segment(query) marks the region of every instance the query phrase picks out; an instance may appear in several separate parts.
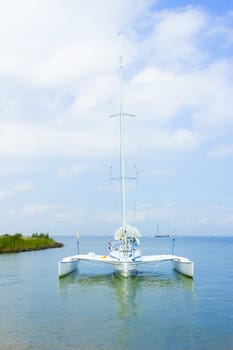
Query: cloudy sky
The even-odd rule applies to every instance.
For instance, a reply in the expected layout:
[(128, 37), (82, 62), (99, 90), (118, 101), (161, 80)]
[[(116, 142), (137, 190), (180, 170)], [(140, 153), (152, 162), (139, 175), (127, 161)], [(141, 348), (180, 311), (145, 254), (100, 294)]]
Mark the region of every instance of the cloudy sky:
[(0, 233), (16, 233), (49, 232), (53, 235), (60, 234), (74, 234), (79, 227), (82, 234), (112, 234), (120, 224), (118, 185), (109, 180), (110, 167), (112, 166), (112, 176), (118, 176), (119, 120), (107, 117), (119, 111), (119, 94), (120, 90), (119, 69), (120, 42), (117, 32), (123, 31), (122, 49), (124, 60), (124, 104), (126, 112), (136, 114), (136, 118), (128, 118), (125, 124), (127, 163), (127, 175), (132, 176), (138, 175), (138, 181), (127, 182), (128, 211), (128, 223), (137, 226), (143, 235), (154, 235), (159, 222), (161, 233), (183, 235), (233, 235), (233, 0), (227, 0), (137, 0), (7, 0), (0, 3)]

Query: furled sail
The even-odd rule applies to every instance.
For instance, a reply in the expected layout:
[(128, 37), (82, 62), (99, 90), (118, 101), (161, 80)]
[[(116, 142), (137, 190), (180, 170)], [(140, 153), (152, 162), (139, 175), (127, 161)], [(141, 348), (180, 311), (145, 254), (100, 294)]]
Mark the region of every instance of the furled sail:
[(121, 241), (125, 239), (125, 238), (134, 239), (135, 239), (137, 243), (140, 243), (139, 238), (139, 237), (143, 237), (142, 236), (136, 227), (133, 227), (129, 225), (125, 226), (127, 227), (123, 227), (123, 226), (116, 230), (114, 235), (114, 239), (117, 240)]

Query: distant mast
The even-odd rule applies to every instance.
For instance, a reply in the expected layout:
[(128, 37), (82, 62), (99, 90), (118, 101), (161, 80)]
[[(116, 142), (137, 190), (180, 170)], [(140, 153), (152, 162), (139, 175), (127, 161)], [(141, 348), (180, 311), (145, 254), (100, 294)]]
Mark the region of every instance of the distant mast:
[(162, 234), (162, 236), (159, 232), (159, 224), (157, 224), (157, 232), (155, 236), (153, 237), (168, 237), (171, 235), (167, 234)]

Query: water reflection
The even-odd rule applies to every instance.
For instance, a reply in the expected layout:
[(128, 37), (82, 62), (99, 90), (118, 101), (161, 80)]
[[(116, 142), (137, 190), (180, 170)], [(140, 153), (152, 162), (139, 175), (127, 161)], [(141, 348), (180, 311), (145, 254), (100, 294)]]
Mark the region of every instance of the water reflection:
[(153, 293), (155, 298), (159, 297), (160, 293), (169, 293), (169, 290), (174, 289), (178, 294), (186, 292), (192, 297), (194, 296), (194, 291), (193, 280), (179, 274), (174, 271), (169, 274), (163, 273), (148, 272), (148, 274), (142, 273), (134, 277), (125, 278), (112, 274), (80, 274), (78, 271), (59, 280), (59, 293), (66, 292), (71, 288), (74, 288), (78, 290), (85, 290), (90, 292), (96, 288), (103, 287), (112, 292), (116, 306), (117, 319), (125, 319), (129, 317), (135, 316), (140, 314), (140, 309), (141, 303), (139, 298), (144, 296), (149, 289)]
[(139, 312), (139, 306), (137, 302), (137, 294), (140, 287), (137, 282), (137, 279), (132, 277), (128, 278), (127, 279), (119, 276), (115, 276), (112, 280), (112, 286), (114, 291), (116, 302), (117, 300), (118, 306), (117, 315), (119, 319), (123, 319), (128, 317), (131, 315), (137, 315)]

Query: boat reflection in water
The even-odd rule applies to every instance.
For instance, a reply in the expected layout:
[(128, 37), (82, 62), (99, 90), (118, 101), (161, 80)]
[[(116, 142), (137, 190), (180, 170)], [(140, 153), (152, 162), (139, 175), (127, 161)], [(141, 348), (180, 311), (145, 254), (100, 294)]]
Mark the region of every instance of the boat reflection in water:
[[(152, 301), (151, 296), (153, 293), (153, 306), (159, 305), (165, 295), (170, 296), (171, 290), (173, 290), (175, 294), (180, 295), (183, 293), (189, 297), (194, 298), (194, 283), (192, 279), (189, 279), (175, 271), (168, 273), (154, 272), (150, 271), (142, 273), (138, 272), (137, 276), (126, 278), (111, 273), (101, 274), (79, 274), (78, 270), (64, 278), (59, 280), (59, 289), (60, 293), (66, 292), (70, 289), (75, 290), (78, 294), (84, 291), (86, 293), (90, 293), (90, 299), (93, 294), (96, 295), (96, 290), (101, 288), (102, 295), (105, 295), (104, 302), (112, 306), (115, 304), (118, 319), (123, 319), (133, 315), (137, 315), (140, 314), (140, 308), (145, 306), (147, 300), (150, 300), (150, 307), (152, 306), (151, 301)], [(110, 297), (111, 294), (114, 298)], [(91, 302), (96, 302), (92, 300)]]

